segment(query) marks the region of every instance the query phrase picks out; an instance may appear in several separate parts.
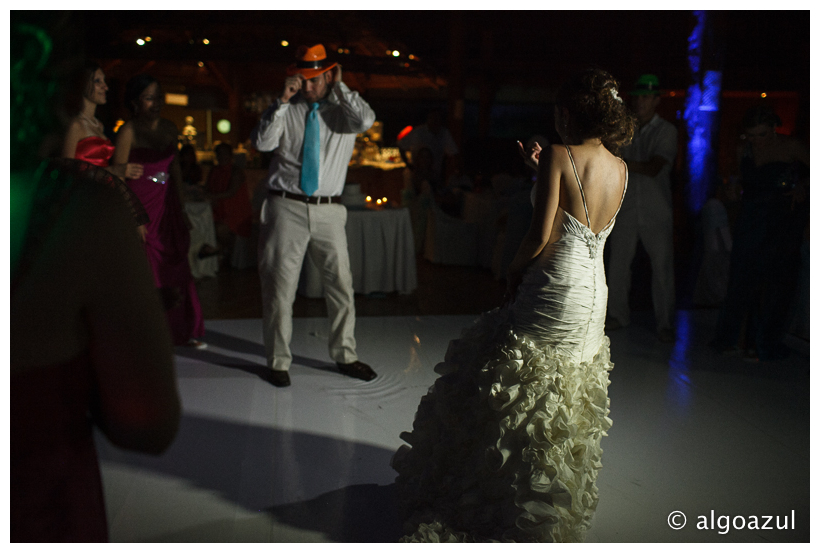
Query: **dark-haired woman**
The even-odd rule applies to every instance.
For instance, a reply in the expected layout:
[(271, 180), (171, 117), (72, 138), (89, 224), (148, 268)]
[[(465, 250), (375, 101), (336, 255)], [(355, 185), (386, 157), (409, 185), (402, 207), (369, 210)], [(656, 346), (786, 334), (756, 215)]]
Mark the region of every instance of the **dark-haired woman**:
[(608, 396), (609, 339), (603, 334), (607, 294), (602, 253), (627, 187), (627, 166), (610, 152), (630, 140), (635, 127), (617, 92), (618, 83), (605, 71), (587, 71), (562, 85), (555, 110), (556, 129), (565, 143), (542, 150), (537, 146), (527, 154), (529, 163), (538, 167), (538, 179), (533, 191), (534, 221), (508, 271), (509, 298), (502, 307), (483, 315), (461, 338), (451, 344), (444, 362), (435, 367), (441, 376), (420, 403), (411, 432), (401, 435), (412, 447), (402, 446), (391, 463), (399, 475), (396, 482), (406, 517), (406, 541), (583, 541), (597, 503), (596, 477), (601, 465), (600, 439), (611, 425)]
[[(783, 344), (789, 311), (796, 287), (799, 270), (801, 241), (809, 219), (807, 195), (808, 187), (809, 153), (798, 139), (778, 134), (779, 118), (769, 106), (757, 106), (747, 110), (742, 123), (745, 139), (738, 156), (742, 190), (741, 211), (735, 228), (727, 293), (717, 322), (715, 339), (709, 345), (725, 354), (740, 354), (751, 360), (773, 361), (787, 357), (790, 350)], [(746, 325), (745, 340), (740, 337), (745, 321)]]
[(143, 204), (150, 218), (146, 231), (145, 248), (157, 287), (163, 298), (174, 344), (203, 348), (207, 345), (196, 339), (204, 334), (204, 321), (188, 260), (190, 238), (182, 208), (182, 204), (177, 187), (182, 183), (177, 144), (178, 130), (174, 123), (159, 116), (164, 101), (158, 82), (148, 75), (137, 75), (126, 83), (125, 100), (134, 117), (119, 130), (114, 156), (115, 164), (140, 163), (144, 169), (141, 177), (127, 180), (127, 184)]
[[(71, 120), (63, 142), (62, 158), (82, 160), (94, 166), (103, 168), (120, 179), (134, 179), (142, 176), (143, 166), (137, 163), (127, 163), (115, 164), (111, 163), (115, 147), (105, 134), (103, 124), (95, 115), (97, 106), (106, 104), (108, 87), (105, 81), (105, 74), (97, 64), (90, 62), (76, 72), (69, 95), (69, 111), (76, 114)], [(146, 230), (145, 226), (149, 220), (142, 205), (134, 195), (121, 181), (108, 178), (105, 182), (125, 197), (137, 225), (140, 236), (144, 239)], [(82, 165), (74, 165), (75, 169), (82, 169)]]

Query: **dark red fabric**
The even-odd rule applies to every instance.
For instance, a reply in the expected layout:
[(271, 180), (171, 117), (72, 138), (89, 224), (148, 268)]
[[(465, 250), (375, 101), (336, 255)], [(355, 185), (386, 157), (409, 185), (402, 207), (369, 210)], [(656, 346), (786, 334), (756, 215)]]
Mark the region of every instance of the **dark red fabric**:
[(101, 479), (92, 434), (92, 425), (89, 413), (93, 399), (93, 375), (89, 357), (86, 352), (72, 360), (51, 366), (24, 370), (12, 375), (10, 381), (10, 538), (12, 542), (105, 542), (108, 538)]
[(74, 157), (88, 162), (100, 167), (108, 167), (110, 164), (110, 160), (114, 152), (115, 147), (111, 141), (107, 139), (95, 136), (90, 136), (80, 140), (77, 144)]

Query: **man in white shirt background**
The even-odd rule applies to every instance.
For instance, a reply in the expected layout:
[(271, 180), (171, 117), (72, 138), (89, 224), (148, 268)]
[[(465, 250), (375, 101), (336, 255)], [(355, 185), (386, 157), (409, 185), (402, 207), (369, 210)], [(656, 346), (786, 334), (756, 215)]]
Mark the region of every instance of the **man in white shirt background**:
[[(420, 125), (399, 140), (397, 144), (403, 159), (412, 170), (414, 159), (418, 152), (425, 148), (429, 149), (432, 155), (433, 189), (438, 193), (444, 182), (444, 166), (445, 156), (449, 158), (458, 155), (458, 148), (450, 132), (443, 124), (443, 118), (441, 112), (436, 109), (428, 113), (426, 123)], [(411, 154), (411, 160), (406, 155), (408, 150)]]
[(341, 66), (328, 60), (323, 45), (301, 46), (297, 52), (297, 62), (289, 67), (283, 89), (278, 98), (262, 115), (260, 121), (251, 134), (251, 142), (258, 151), (273, 151), (266, 183), (268, 193), (262, 208), (260, 224), (259, 262), (263, 307), (263, 332), (270, 382), (279, 387), (291, 385), (288, 371), (291, 365), (292, 311), (304, 256), (309, 255), (321, 271), (330, 321), (329, 352), (343, 374), (364, 380), (372, 380), (377, 375), (370, 367), (358, 360), (354, 335), (355, 306), (345, 229), (347, 211), (340, 200), (357, 133), (367, 131), (375, 122), (375, 113), (356, 91), (352, 91), (343, 83)]
[(674, 342), (674, 325), (675, 295), (673, 253), (673, 212), (670, 174), (677, 151), (677, 128), (655, 112), (661, 100), (659, 81), (656, 75), (646, 74), (640, 77), (631, 92), (633, 109), (639, 125), (631, 144), (623, 148), (621, 154), (627, 165), (629, 173), (628, 187), (615, 225), (609, 238), (610, 252), (607, 280), (609, 291), (606, 329), (613, 330), (630, 324), (629, 295), (631, 280), (631, 266), (639, 239), (650, 258), (652, 275), (652, 298), (658, 339), (663, 342)]

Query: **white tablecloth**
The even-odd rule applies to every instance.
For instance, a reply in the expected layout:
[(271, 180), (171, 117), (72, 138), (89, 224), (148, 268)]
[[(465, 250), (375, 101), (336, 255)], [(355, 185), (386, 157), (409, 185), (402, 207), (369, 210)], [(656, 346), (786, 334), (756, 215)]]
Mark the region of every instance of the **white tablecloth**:
[(218, 256), (212, 256), (202, 259), (197, 256), (200, 250), (205, 244), (216, 248), (218, 244), (216, 238), (211, 203), (206, 201), (185, 201), (184, 208), (193, 227), (190, 231), (190, 245), (188, 258), (192, 276), (196, 279), (207, 277), (215, 277), (219, 268)]
[[(405, 294), (411, 293), (417, 286), (417, 276), (412, 227), (409, 212), (406, 208), (377, 211), (371, 210), (348, 210), (346, 229), (354, 292), (362, 294), (367, 294), (375, 292), (399, 292)], [(299, 293), (305, 296), (314, 298), (323, 297), (323, 288), (319, 269), (306, 254), (299, 285)]]

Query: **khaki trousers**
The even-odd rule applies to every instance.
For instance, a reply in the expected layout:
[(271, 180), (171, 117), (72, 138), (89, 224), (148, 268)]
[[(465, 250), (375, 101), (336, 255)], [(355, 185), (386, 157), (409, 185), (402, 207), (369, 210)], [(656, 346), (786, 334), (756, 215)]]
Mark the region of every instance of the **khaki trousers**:
[(269, 194), (262, 206), (258, 254), (263, 306), (263, 336), (268, 366), (274, 370), (288, 370), (291, 364), (292, 309), (306, 252), (321, 271), (330, 323), (329, 348), (330, 357), (338, 363), (351, 363), (358, 360), (354, 335), (355, 321), (355, 305), (345, 228), (348, 210), (341, 204), (314, 205)]

